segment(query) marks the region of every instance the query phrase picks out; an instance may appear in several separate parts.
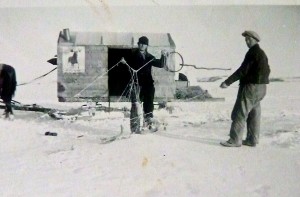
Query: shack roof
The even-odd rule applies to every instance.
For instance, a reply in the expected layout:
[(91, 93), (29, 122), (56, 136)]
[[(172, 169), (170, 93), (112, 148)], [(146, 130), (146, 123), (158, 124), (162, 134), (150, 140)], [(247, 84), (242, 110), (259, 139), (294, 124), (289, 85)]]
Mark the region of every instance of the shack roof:
[(60, 36), (58, 42), (61, 43), (70, 43), (70, 42), (76, 45), (96, 45), (119, 46), (124, 46), (133, 47), (137, 46), (137, 44), (139, 37), (143, 36), (147, 36), (149, 39), (149, 46), (152, 47), (169, 47), (174, 48), (175, 44), (170, 34), (168, 33), (135, 33), (113, 32), (70, 32), (70, 40), (68, 41), (64, 38), (63, 34), (61, 31)]

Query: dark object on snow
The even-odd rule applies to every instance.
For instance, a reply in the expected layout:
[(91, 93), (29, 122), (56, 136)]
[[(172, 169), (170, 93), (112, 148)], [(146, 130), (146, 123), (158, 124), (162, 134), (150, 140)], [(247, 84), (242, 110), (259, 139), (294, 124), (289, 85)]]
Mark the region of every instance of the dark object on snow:
[(53, 57), (55, 58), (52, 58), (46, 61), (49, 63), (53, 65), (58, 65), (57, 62), (57, 57)]
[(187, 76), (181, 73), (179, 73), (178, 80), (181, 81), (188, 81), (188, 80)]
[(272, 82), (284, 82), (284, 79), (278, 78), (270, 78), (269, 81)]
[(16, 89), (17, 84), (16, 77), (15, 69), (11, 66), (6, 64), (0, 64), (0, 94), (1, 98), (5, 104), (5, 113), (6, 115), (13, 114), (12, 107), (12, 97), (14, 96)]
[(53, 132), (50, 132), (49, 131), (45, 132), (45, 135), (48, 136), (57, 136), (57, 133)]
[(191, 100), (189, 99), (198, 100), (204, 100), (212, 98), (212, 97), (208, 92), (207, 90), (203, 90), (200, 86), (190, 86), (186, 88), (177, 89), (176, 92), (176, 98), (178, 99)]
[(163, 102), (159, 102), (158, 105), (159, 106), (158, 109), (162, 109), (167, 107), (167, 102), (165, 101), (161, 101)]

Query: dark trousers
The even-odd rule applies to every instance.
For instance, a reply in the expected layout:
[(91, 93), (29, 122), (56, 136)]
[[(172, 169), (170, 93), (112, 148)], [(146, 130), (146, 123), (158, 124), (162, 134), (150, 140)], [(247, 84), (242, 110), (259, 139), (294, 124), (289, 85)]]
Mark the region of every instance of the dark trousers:
[(244, 85), (240, 85), (237, 97), (231, 116), (232, 122), (230, 132), (230, 138), (236, 143), (241, 144), (242, 139), (243, 135), (243, 129), (247, 123), (247, 136), (246, 140), (250, 141), (254, 143), (258, 143), (259, 138), (260, 128), (261, 110), (260, 101), (265, 97), (266, 93), (266, 84), (248, 84)]
[(155, 89), (154, 85), (149, 85), (147, 86), (141, 86), (140, 93), (140, 99), (143, 103), (144, 116), (146, 120), (150, 118), (153, 118), (153, 114), (154, 106), (153, 102), (154, 102)]

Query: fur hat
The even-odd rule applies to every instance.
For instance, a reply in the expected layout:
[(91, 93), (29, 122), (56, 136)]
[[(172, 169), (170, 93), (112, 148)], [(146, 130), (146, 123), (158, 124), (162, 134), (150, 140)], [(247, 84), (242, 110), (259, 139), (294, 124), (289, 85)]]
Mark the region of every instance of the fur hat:
[(261, 40), (259, 35), (255, 32), (253, 31), (247, 30), (243, 32), (242, 35), (243, 36), (245, 37), (248, 36), (253, 38), (258, 42)]
[(143, 36), (139, 38), (138, 44), (142, 44), (149, 45), (149, 39), (145, 36)]

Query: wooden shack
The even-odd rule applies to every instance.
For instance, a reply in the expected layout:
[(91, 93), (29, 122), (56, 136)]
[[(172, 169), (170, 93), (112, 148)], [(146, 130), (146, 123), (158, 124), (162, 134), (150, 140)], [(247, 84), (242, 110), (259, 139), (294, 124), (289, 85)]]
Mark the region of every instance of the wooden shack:
[[(59, 34), (57, 51), (58, 77), (58, 99), (62, 102), (85, 101), (89, 100), (100, 101), (119, 101), (122, 94), (129, 81), (131, 76), (126, 66), (122, 64), (115, 66), (123, 56), (125, 58), (131, 53), (133, 48), (137, 48), (138, 37), (145, 36), (149, 37), (149, 44), (148, 51), (157, 58), (160, 58), (161, 52), (164, 49), (170, 52), (175, 51), (175, 45), (170, 33), (126, 33), (104, 32), (74, 32), (64, 28)], [(176, 87), (174, 77), (175, 73), (169, 72), (162, 68), (157, 68), (153, 67), (152, 70), (156, 92), (155, 93), (155, 100), (168, 100), (174, 98)], [(169, 59), (167, 64), (175, 64), (175, 60)]]

